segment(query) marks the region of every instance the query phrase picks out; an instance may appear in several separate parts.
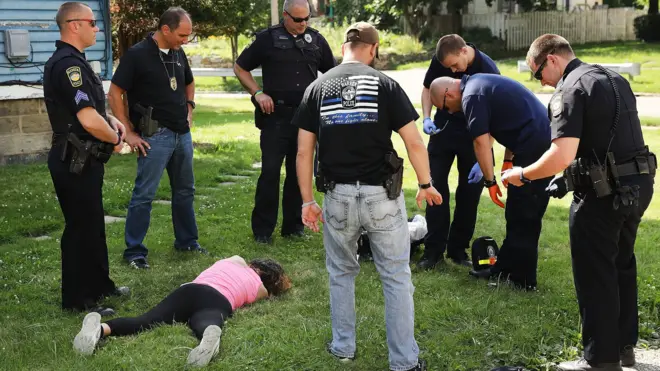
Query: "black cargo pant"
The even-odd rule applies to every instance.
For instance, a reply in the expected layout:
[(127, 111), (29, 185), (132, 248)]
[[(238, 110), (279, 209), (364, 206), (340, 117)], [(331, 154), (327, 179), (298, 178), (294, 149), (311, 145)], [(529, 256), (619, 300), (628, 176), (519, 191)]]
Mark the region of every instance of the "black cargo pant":
[(104, 164), (92, 159), (88, 163), (81, 174), (77, 175), (69, 172), (71, 148), (64, 162), (60, 160), (62, 144), (51, 147), (48, 159), (48, 166), (65, 221), (65, 228), (61, 239), (62, 291), (62, 305), (63, 309), (85, 310), (95, 306), (102, 297), (112, 294), (115, 290), (115, 284), (109, 277), (109, 269), (102, 198), (102, 189), (104, 173)]
[(301, 217), (301, 210), (302, 200), (297, 180), (296, 165), (298, 128), (290, 124), (296, 109), (288, 107), (284, 109), (276, 105), (275, 112), (265, 119), (261, 129), (260, 144), (262, 155), (262, 167), (255, 194), (255, 204), (252, 214), (252, 229), (255, 236), (271, 236), (277, 223), (279, 204), (280, 174), (283, 161), (285, 161), (286, 177), (284, 183), (282, 202), (283, 219), (281, 231), (284, 236), (304, 229)]
[(570, 210), (569, 225), (572, 263), (575, 285), (582, 323), (582, 339), (584, 347), (584, 358), (591, 363), (619, 363), (619, 353), (625, 346), (634, 346), (638, 339), (638, 324), (636, 262), (634, 247), (638, 227), (644, 213), (651, 201), (653, 193), (653, 177), (649, 175), (621, 177), (621, 185), (636, 185), (640, 187), (638, 205), (613, 207), (613, 195), (597, 199), (594, 190), (574, 193)]
[[(508, 277), (514, 284), (524, 287), (537, 286), (538, 244), (542, 228), (542, 220), (548, 205), (549, 197), (545, 189), (553, 177), (539, 179), (519, 187), (508, 185), (505, 212), (506, 224), (506, 235), (497, 258), (497, 262), (490, 270), (495, 274), (501, 274), (504, 278)], [(529, 154), (514, 154), (513, 166), (525, 167), (537, 161), (546, 149), (542, 148), (539, 153)]]
[[(431, 137), (428, 148), (431, 174), (434, 185), (443, 197), (441, 205), (426, 206), (426, 216), (428, 231), (424, 241), (424, 258), (435, 260), (442, 259), (446, 249), (447, 257), (462, 260), (468, 257), (466, 251), (469, 247), (474, 231), (477, 217), (477, 210), (483, 188), (483, 179), (474, 184), (468, 184), (468, 176), (471, 169), (476, 162), (473, 146), (473, 142), (467, 130), (448, 129)], [(454, 217), (451, 223), (450, 206), (450, 195), (448, 179), (455, 157), (457, 161), (457, 167), (459, 174), (458, 185), (455, 192), (455, 200)]]

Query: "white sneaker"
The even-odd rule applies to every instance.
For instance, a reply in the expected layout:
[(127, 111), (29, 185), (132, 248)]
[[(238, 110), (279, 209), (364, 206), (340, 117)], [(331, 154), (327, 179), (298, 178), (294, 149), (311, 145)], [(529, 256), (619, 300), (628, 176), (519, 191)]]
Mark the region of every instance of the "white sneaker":
[(187, 364), (192, 366), (201, 367), (206, 366), (219, 351), (220, 340), (222, 331), (217, 325), (211, 325), (206, 328), (204, 332), (203, 337), (199, 345), (191, 351), (187, 359)]
[(100, 339), (102, 330), (101, 321), (101, 315), (95, 311), (87, 314), (83, 320), (82, 328), (81, 329), (74, 339), (73, 344), (75, 350), (81, 354), (86, 355), (91, 355)]

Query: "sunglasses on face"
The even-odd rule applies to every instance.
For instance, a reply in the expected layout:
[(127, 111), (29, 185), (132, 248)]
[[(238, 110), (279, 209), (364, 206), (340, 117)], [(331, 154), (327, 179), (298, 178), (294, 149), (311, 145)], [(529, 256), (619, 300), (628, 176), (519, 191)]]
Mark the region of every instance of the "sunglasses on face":
[(534, 78), (539, 81), (542, 80), (542, 72), (547, 63), (548, 60), (547, 57), (546, 58), (536, 71), (534, 74)]
[(91, 27), (96, 27), (96, 20), (94, 19), (69, 19), (71, 20), (66, 20), (67, 24), (69, 22), (77, 21), (81, 21), (88, 22)]
[(448, 89), (447, 87), (444, 93), (444, 96), (443, 101), (442, 110), (446, 110), (446, 101)]
[(310, 15), (307, 16), (303, 18), (296, 17), (292, 16), (289, 12), (285, 10), (284, 12), (296, 23), (300, 23), (309, 21), (310, 17)]

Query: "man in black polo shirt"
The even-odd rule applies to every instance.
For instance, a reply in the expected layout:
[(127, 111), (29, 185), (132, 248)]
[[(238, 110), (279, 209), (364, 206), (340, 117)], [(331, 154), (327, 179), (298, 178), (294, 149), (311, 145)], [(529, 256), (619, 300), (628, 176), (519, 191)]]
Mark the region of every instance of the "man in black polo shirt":
[[(193, 149), (190, 128), (194, 103), (194, 84), (192, 72), (181, 46), (187, 42), (192, 32), (192, 20), (185, 10), (175, 7), (167, 10), (161, 17), (157, 31), (148, 35), (144, 40), (131, 47), (122, 58), (112, 80), (109, 95), (111, 109), (127, 129), (126, 141), (138, 154), (138, 169), (132, 197), (129, 205), (125, 229), (125, 244), (124, 258), (135, 268), (148, 268), (146, 247), (143, 243), (150, 223), (151, 205), (164, 170), (167, 169), (172, 190), (172, 217), (175, 237), (174, 248), (180, 251), (195, 251), (206, 253), (198, 244), (198, 233), (193, 205), (194, 194)], [(148, 119), (143, 109), (154, 108), (150, 118), (157, 121), (157, 128), (137, 124)]]
[[(306, 91), (292, 124), (300, 128), (298, 139), (297, 172), (303, 201), (302, 208), (303, 223), (313, 230), (319, 232), (318, 220), (324, 220), (323, 235), (326, 252), (326, 266), (329, 274), (332, 327), (332, 340), (327, 350), (339, 359), (346, 361), (353, 359), (356, 351), (355, 278), (360, 269), (357, 259), (357, 242), (363, 228), (367, 233), (384, 289), (386, 324), (390, 370), (426, 371), (426, 363), (418, 358), (419, 349), (414, 337), (414, 319), (413, 288), (409, 264), (410, 240), (403, 192), (388, 192), (384, 186), (391, 178), (388, 157), (397, 157), (391, 140), (392, 132), (397, 132), (403, 140), (420, 187), (416, 198), (419, 208), (424, 200), (430, 205), (442, 203), (442, 197), (431, 184), (428, 155), (415, 121), (419, 116), (405, 93), (395, 81), (370, 67), (378, 53), (378, 32), (371, 24), (358, 22), (347, 29), (342, 50), (344, 57), (342, 63), (312, 83)], [(317, 137), (319, 142), (318, 157), (320, 164), (319, 169), (328, 184), (322, 210), (314, 201), (312, 185), (313, 155)]]

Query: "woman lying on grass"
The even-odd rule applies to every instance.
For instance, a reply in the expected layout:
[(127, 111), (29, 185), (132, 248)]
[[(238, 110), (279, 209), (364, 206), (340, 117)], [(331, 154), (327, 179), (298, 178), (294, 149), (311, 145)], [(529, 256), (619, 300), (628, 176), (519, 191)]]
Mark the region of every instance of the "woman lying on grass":
[(109, 336), (126, 336), (150, 329), (161, 324), (187, 323), (197, 338), (201, 340), (199, 345), (190, 352), (186, 363), (195, 366), (206, 366), (218, 352), (222, 327), (226, 319), (238, 308), (272, 295), (277, 296), (288, 290), (291, 286), (290, 280), (278, 263), (269, 259), (255, 259), (247, 263), (239, 255), (226, 259), (220, 260), (200, 274), (194, 281), (181, 285), (151, 310), (139, 317), (114, 319), (101, 324), (101, 316), (95, 312), (89, 313), (84, 318), (81, 331), (76, 335), (73, 345), (75, 350), (84, 355), (91, 355), (100, 339)]

